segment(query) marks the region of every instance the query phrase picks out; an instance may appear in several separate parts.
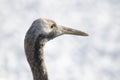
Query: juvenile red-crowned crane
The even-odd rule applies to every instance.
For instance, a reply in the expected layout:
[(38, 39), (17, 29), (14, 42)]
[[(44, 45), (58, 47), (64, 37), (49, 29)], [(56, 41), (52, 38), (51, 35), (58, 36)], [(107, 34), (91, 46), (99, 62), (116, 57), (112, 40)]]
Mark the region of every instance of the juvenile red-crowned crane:
[(61, 35), (66, 34), (76, 35), (83, 36), (88, 36), (88, 34), (84, 32), (77, 30), (65, 27), (65, 26), (58, 25), (53, 21), (48, 19), (44, 19), (40, 18), (41, 19), (38, 19), (34, 21), (26, 34), (24, 43), (26, 56), (27, 58), (27, 60), (30, 66), (32, 71), (33, 77), (34, 80), (49, 80), (48, 77), (47, 72), (44, 61), (44, 57), (43, 48), (46, 42)]

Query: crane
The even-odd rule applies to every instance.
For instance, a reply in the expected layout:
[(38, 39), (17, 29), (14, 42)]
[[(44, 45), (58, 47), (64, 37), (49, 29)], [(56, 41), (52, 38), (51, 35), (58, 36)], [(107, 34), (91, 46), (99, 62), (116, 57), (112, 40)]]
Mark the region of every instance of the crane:
[(33, 22), (31, 26), (27, 32), (25, 37), (24, 44), (25, 51), (26, 57), (31, 69), (33, 75), (33, 79), (36, 80), (49, 80), (47, 70), (45, 66), (44, 59), (44, 53), (43, 49), (46, 42), (48, 42), (48, 41), (53, 39), (59, 36), (64, 34), (68, 34), (82, 36), (88, 36), (88, 34), (79, 30), (77, 30), (70, 28), (60, 25), (56, 24), (56, 22), (53, 22), (55, 21), (48, 19), (41, 18), (37, 19)]

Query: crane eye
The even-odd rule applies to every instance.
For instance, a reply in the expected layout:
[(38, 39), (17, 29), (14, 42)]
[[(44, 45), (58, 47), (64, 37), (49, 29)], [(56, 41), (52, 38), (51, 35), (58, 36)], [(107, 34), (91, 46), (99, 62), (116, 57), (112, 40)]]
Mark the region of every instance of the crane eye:
[(56, 27), (55, 23), (54, 25), (53, 23), (50, 28), (52, 28)]

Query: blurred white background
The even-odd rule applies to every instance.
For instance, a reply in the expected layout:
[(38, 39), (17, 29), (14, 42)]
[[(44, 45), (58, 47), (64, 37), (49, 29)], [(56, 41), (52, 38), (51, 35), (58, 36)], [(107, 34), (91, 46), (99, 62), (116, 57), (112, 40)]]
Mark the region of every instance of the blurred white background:
[(44, 50), (45, 54), (45, 59), (48, 72), (50, 80), (120, 80), (120, 0), (0, 0), (0, 56), (0, 80), (33, 80), (31, 71), (26, 59), (24, 51), (24, 37), (26, 32), (34, 20), (38, 18), (46, 18), (54, 20), (59, 24), (68, 26), (72, 28), (78, 29), (89, 33), (90, 36), (88, 37), (69, 36), (65, 35), (57, 38), (47, 43)]

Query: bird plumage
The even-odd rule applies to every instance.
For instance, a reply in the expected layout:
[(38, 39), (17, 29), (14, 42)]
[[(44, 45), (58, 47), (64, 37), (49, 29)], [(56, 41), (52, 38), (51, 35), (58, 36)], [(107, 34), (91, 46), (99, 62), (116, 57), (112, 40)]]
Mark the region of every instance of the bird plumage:
[(29, 65), (30, 65), (34, 80), (48, 80), (48, 76), (46, 66), (45, 68), (44, 57), (43, 48), (46, 42), (58, 36), (65, 34), (71, 34), (75, 35), (88, 36), (88, 34), (84, 32), (77, 30), (69, 28), (59, 25), (56, 24), (53, 20), (45, 19), (39, 18), (41, 19), (38, 19), (34, 21), (29, 29), (26, 34), (24, 43), (25, 47), (25, 51), (26, 55)]

